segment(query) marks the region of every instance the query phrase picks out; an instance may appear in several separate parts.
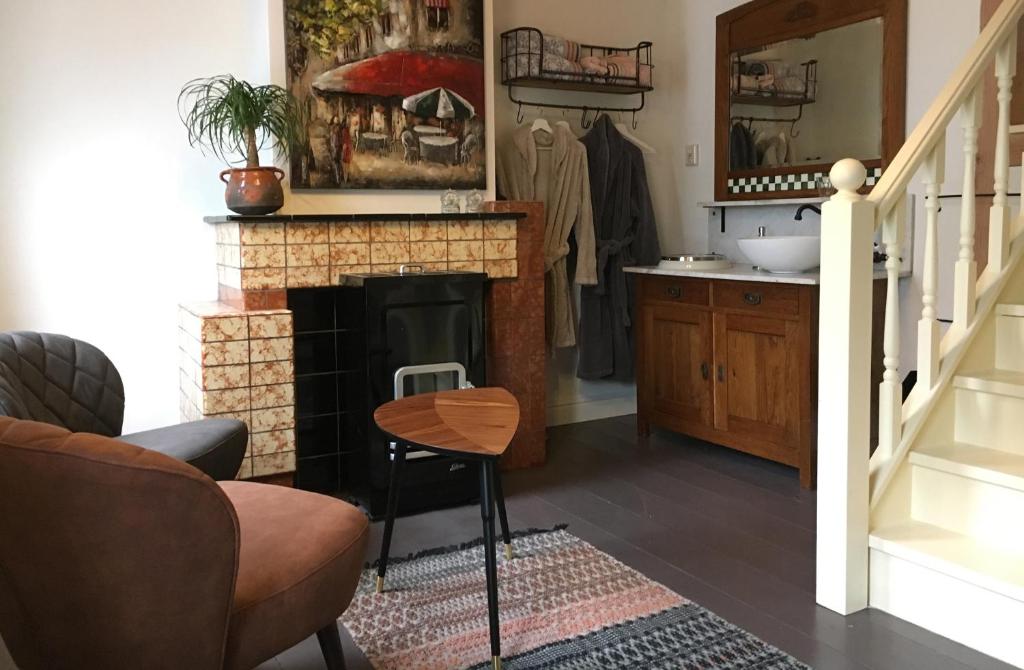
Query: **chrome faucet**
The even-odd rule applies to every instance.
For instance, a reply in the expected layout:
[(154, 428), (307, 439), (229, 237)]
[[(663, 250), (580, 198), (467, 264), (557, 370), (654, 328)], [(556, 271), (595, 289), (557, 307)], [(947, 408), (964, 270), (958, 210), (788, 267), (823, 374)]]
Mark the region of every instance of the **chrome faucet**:
[(799, 207), (794, 217), (795, 221), (803, 221), (803, 213), (808, 210), (812, 211), (816, 213), (820, 216), (821, 215), (821, 211), (819, 207), (809, 204), (804, 204)]

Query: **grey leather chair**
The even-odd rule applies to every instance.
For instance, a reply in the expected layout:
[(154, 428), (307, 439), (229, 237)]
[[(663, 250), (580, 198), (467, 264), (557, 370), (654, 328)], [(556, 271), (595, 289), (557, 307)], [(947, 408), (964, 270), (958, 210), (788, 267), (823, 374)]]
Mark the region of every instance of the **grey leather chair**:
[(230, 480), (236, 477), (246, 450), (248, 431), (244, 423), (236, 420), (212, 419), (170, 426), (127, 435), (121, 435), (125, 400), (123, 383), (115, 366), (103, 352), (89, 344), (64, 335), (32, 332), (0, 332), (0, 415), (52, 424), (72, 431), (98, 434), (169, 455), (186, 462), (216, 480)]

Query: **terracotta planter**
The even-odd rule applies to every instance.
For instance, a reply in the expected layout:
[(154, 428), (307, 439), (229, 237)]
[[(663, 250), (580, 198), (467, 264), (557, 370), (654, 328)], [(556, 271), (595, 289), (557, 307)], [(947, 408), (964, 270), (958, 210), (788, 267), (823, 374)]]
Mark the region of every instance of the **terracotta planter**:
[(280, 209), (284, 203), (284, 195), (281, 181), (285, 173), (277, 167), (259, 167), (255, 168), (227, 169), (220, 174), (220, 178), (227, 186), (225, 197), (227, 207), (233, 212), (244, 215), (257, 215), (270, 214)]

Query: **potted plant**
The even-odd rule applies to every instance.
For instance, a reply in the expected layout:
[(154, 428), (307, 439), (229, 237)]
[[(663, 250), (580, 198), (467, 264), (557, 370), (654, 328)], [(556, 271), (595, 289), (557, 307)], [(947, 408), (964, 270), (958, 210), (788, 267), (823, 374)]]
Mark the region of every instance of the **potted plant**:
[(285, 173), (277, 167), (260, 167), (258, 152), (268, 145), (280, 156), (284, 156), (288, 148), (295, 145), (300, 132), (301, 112), (295, 98), (286, 90), (276, 85), (254, 86), (231, 75), (221, 75), (213, 77), (192, 80), (183, 87), (178, 98), (179, 114), (188, 132), (190, 145), (208, 151), (228, 164), (235, 162), (231, 159), (240, 156), (245, 160), (245, 168), (228, 168), (219, 176), (227, 185), (225, 200), (229, 209), (241, 215), (272, 214), (283, 206), (284, 196), (280, 181)]

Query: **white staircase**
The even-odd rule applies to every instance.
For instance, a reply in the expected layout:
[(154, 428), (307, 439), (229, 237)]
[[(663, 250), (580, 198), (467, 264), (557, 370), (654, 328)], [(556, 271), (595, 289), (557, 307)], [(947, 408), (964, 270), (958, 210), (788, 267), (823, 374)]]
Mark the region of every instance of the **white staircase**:
[(954, 376), (951, 386), (952, 422), (924, 434), (908, 454), (902, 477), (897, 478), (876, 513), (870, 537), (870, 604), (1013, 664), (1024, 667), (1024, 489), (1024, 356), (1024, 305), (1000, 305), (994, 309), (994, 352), (983, 337), (975, 342), (975, 358), (992, 357), (993, 368)]
[[(1024, 215), (1024, 200), (1010, 202), (1010, 107), (1017, 68), (1017, 31), (1024, 12), (1024, 0), (1004, 0), (963, 62), (867, 197), (859, 195), (864, 167), (848, 158), (832, 168), (832, 181), (839, 191), (823, 206), (820, 308), (817, 587), (818, 604), (847, 615), (870, 605), (1024, 669)], [(904, 252), (906, 199), (911, 182), (920, 178), (925, 196), (925, 241), (922, 273), (923, 307), (916, 328), (917, 361), (900, 361), (900, 259)], [(869, 458), (870, 338), (871, 268), (866, 248), (879, 230), (889, 259), (883, 362), (885, 370), (879, 393), (878, 445)], [(987, 260), (980, 274), (975, 245), (977, 223), (975, 177), (985, 79), (995, 74), (996, 97), (983, 102), (999, 110), (995, 134), (994, 197), (988, 210)], [(953, 270), (953, 323), (944, 334), (936, 316), (939, 228), (957, 226), (958, 259)], [(964, 161), (962, 180), (945, 180), (946, 142), (961, 136)], [(938, 198), (950, 182), (963, 199), (959, 221), (943, 220)], [(901, 365), (918, 371), (917, 384), (904, 402)]]

